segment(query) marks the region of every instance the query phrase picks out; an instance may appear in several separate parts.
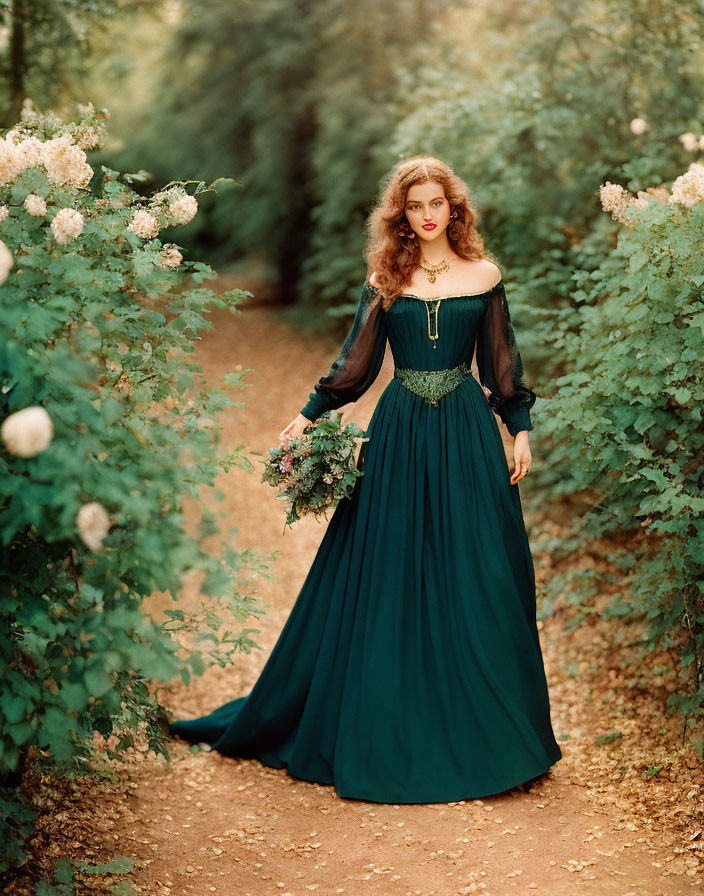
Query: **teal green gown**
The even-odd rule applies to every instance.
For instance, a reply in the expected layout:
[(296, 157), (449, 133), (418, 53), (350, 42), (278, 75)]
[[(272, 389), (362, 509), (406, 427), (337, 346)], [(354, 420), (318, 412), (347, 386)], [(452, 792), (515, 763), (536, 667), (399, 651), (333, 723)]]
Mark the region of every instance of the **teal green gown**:
[[(224, 755), (255, 759), (301, 780), (333, 785), (341, 797), (387, 803), (434, 803), (476, 798), (498, 793), (545, 773), (562, 755), (551, 726), (549, 699), (537, 626), (534, 570), (517, 485), (512, 485), (494, 410), (512, 433), (531, 428), (530, 409), (537, 396), (522, 381), (523, 372), (506, 301), (502, 279), (490, 291), (431, 300), (402, 294), (385, 312), (377, 289), (365, 280), (353, 325), (329, 373), (316, 383), (302, 414), (312, 420), (359, 397), (379, 375), (388, 339), (395, 364), (394, 376), (382, 393), (372, 415), (358, 463), (363, 472), (351, 497), (338, 503), (288, 618), (252, 691), (199, 718), (171, 722), (171, 732), (189, 742), (209, 744)], [(480, 383), (469, 371), (476, 343)]]

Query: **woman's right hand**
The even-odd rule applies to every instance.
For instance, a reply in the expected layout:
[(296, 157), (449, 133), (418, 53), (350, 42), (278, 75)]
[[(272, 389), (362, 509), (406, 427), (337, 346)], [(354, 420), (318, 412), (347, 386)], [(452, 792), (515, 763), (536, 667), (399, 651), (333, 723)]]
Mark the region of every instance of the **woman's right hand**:
[(280, 444), (286, 442), (295, 437), (300, 437), (308, 426), (313, 422), (303, 415), (299, 413), (281, 432), (279, 436)]

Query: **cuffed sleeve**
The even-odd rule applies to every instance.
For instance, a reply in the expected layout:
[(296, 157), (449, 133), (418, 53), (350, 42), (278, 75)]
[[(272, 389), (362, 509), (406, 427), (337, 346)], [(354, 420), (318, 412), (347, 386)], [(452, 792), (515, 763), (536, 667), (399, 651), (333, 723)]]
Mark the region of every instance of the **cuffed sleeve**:
[(522, 382), (523, 369), (511, 322), (504, 286), (502, 278), (488, 296), (485, 313), (477, 335), (477, 363), (480, 381), (489, 391), (488, 401), (491, 407), (506, 425), (510, 435), (515, 436), (519, 431), (532, 429), (530, 410), (538, 396)]
[(372, 384), (380, 372), (385, 352), (387, 335), (381, 296), (375, 287), (365, 280), (353, 323), (338, 356), (331, 366), (330, 371), (315, 384), (308, 401), (300, 413), (313, 422), (326, 411), (339, 408), (343, 405), (357, 400)]

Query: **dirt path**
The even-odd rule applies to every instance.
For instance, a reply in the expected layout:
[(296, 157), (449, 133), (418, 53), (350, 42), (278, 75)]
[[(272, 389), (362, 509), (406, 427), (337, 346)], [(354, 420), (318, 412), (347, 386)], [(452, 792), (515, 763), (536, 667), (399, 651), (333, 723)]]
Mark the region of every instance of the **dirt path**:
[[(433, 896), (535, 894), (542, 896), (684, 896), (701, 892), (701, 828), (696, 827), (694, 806), (702, 794), (700, 770), (675, 747), (678, 736), (673, 723), (662, 740), (671, 755), (670, 777), (645, 778), (636, 760), (647, 720), (629, 715), (629, 699), (618, 680), (611, 691), (595, 689), (588, 669), (609, 634), (593, 632), (563, 634), (560, 613), (541, 628), (556, 733), (565, 754), (550, 776), (527, 793), (517, 791), (481, 800), (444, 804), (392, 805), (340, 799), (332, 787), (303, 782), (254, 761), (227, 758), (211, 751), (191, 752), (186, 744), (174, 744), (172, 769), (149, 757), (132, 763), (126, 799), (119, 786), (104, 786), (101, 797), (92, 801), (87, 849), (104, 858), (106, 845), (138, 859), (132, 878), (145, 894), (194, 896), (295, 896), (339, 894), (386, 896)], [(197, 355), (209, 376), (218, 381), (236, 362), (255, 369), (241, 397), (248, 409), (227, 414), (223, 450), (244, 442), (254, 451), (264, 452), (303, 405), (314, 381), (327, 369), (337, 347), (296, 335), (271, 308), (251, 307), (242, 316), (218, 315), (216, 334), (207, 337)], [(232, 470), (224, 483), (227, 513), (240, 529), (239, 548), (249, 545), (263, 552), (279, 549), (274, 581), (260, 580), (258, 596), (272, 605), (257, 638), (263, 649), (239, 658), (234, 670), (211, 670), (187, 689), (173, 685), (160, 695), (179, 717), (198, 715), (248, 691), (260, 672), (294, 602), (324, 532), (324, 524), (307, 519), (283, 534), (282, 506), (259, 475)], [(351, 414), (364, 427), (393, 370), (390, 353), (378, 381)], [(624, 734), (614, 747), (595, 746), (595, 735), (617, 726)], [(535, 519), (530, 509), (531, 491), (521, 490), (531, 541)], [(583, 681), (574, 675), (574, 662), (586, 664)], [(538, 578), (549, 559), (536, 552)], [(663, 725), (660, 706), (653, 706), (653, 725)]]

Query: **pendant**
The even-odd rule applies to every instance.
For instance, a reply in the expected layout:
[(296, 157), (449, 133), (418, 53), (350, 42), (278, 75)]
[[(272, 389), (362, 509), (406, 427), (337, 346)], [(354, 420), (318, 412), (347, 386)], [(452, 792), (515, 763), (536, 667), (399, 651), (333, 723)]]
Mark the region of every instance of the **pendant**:
[(435, 283), (438, 274), (443, 273), (449, 270), (450, 264), (447, 259), (442, 259), (444, 260), (435, 265), (429, 265), (421, 262), (420, 266), (427, 272), (428, 279), (431, 283)]
[(435, 327), (434, 326), (435, 332), (433, 333), (431, 329), (431, 313), (430, 304), (431, 300), (426, 301), (425, 304), (427, 316), (428, 330), (428, 336), (432, 342), (433, 346), (433, 350), (437, 348), (438, 330), (438, 315), (441, 299), (438, 299), (434, 308), (435, 320), (434, 319)]

